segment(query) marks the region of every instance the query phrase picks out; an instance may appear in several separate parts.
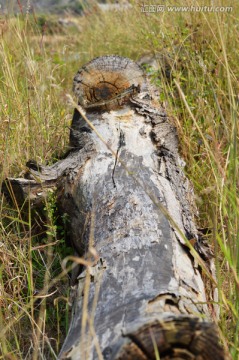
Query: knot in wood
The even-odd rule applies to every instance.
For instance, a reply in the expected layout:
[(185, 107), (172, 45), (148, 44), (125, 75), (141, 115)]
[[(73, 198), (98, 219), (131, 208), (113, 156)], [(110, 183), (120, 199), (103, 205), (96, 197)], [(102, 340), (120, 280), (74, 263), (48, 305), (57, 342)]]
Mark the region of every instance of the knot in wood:
[(80, 69), (74, 78), (73, 87), (74, 92), (78, 98), (78, 102), (86, 109), (91, 109), (105, 107), (112, 109), (120, 106), (126, 103), (132, 95), (140, 91), (146, 87), (146, 78), (141, 68), (134, 62), (130, 59), (113, 55), (108, 56), (103, 56), (94, 59)]

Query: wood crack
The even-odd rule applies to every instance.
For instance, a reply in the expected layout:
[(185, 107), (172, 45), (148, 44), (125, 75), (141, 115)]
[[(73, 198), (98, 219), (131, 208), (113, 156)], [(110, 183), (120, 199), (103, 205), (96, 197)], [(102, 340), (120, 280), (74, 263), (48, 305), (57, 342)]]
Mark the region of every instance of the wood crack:
[(150, 354), (143, 344), (140, 341), (134, 334), (127, 334), (126, 336), (140, 349), (143, 353), (144, 354), (146, 355), (148, 360), (154, 360), (154, 359)]
[(124, 132), (120, 129), (120, 133), (119, 138), (118, 147), (116, 153), (115, 161), (112, 173), (112, 179), (114, 187), (114, 188), (118, 187), (116, 185), (114, 176), (116, 167), (117, 165), (118, 160), (120, 151), (122, 148), (122, 147), (126, 145), (125, 140), (125, 136)]

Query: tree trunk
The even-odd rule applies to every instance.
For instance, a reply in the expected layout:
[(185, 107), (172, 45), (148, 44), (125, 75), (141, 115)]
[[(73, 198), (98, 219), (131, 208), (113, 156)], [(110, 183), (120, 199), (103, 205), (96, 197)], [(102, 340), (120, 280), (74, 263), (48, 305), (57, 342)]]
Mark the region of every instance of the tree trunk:
[(85, 122), (80, 106), (75, 111), (71, 129), (70, 142), (72, 149), (66, 158), (51, 166), (38, 168), (30, 164), (30, 179), (23, 184), (21, 179), (7, 180), (15, 193), (20, 193), (24, 200), (29, 192), (33, 204), (39, 204), (48, 187), (56, 186), (58, 208), (69, 220), (67, 227), (68, 235), (78, 254), (86, 259), (88, 265), (80, 272), (75, 290), (74, 306), (70, 328), (58, 359), (86, 360), (93, 359), (156, 359), (159, 352), (161, 359), (227, 359), (219, 343), (216, 327), (211, 321), (215, 312), (207, 303), (211, 295), (206, 293), (201, 273), (201, 267), (209, 268), (211, 260), (207, 250), (200, 241), (194, 220), (195, 211), (193, 190), (183, 172), (184, 162), (179, 158), (177, 132), (167, 117), (164, 109), (154, 104), (154, 94), (137, 65), (128, 59), (117, 57), (103, 57), (92, 61), (80, 70), (74, 80), (74, 88), (90, 122)]

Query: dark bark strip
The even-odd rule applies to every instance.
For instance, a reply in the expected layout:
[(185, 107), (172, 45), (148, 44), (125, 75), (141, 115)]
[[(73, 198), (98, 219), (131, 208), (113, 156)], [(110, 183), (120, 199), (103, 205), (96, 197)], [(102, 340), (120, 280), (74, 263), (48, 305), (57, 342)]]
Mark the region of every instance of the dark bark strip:
[[(206, 303), (207, 298), (199, 267), (195, 263), (186, 245), (182, 234), (189, 239), (199, 239), (194, 220), (195, 211), (193, 190), (183, 172), (184, 162), (179, 158), (177, 133), (163, 109), (155, 105), (151, 90), (139, 68), (131, 60), (118, 57), (103, 57), (93, 61), (80, 70), (74, 81), (76, 92), (82, 104), (87, 108), (87, 117), (104, 139), (108, 146), (104, 144), (75, 109), (70, 136), (72, 150), (66, 158), (49, 167), (43, 167), (38, 171), (30, 168), (28, 177), (33, 180), (8, 180), (15, 192), (23, 192), (22, 198), (26, 199), (28, 190), (33, 205), (41, 195), (33, 189), (41, 186), (43, 194), (49, 185), (56, 187), (58, 207), (70, 219), (67, 231), (79, 255), (90, 258), (93, 247), (98, 255), (98, 261), (94, 266), (86, 268), (79, 276), (71, 325), (58, 359), (87, 360), (100, 358), (109, 359), (155, 359), (157, 350), (161, 359), (227, 359), (219, 343), (216, 327), (211, 321), (211, 314)], [(170, 222), (158, 205), (160, 202), (166, 209), (175, 223)], [(133, 94), (126, 91), (133, 86), (142, 91)], [(117, 154), (115, 159), (109, 147)]]

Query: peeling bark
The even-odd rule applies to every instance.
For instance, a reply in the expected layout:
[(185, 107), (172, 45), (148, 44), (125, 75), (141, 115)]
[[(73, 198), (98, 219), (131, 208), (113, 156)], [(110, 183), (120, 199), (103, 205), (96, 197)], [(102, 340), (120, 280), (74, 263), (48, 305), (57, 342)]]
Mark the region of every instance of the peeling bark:
[[(69, 219), (68, 232), (72, 243), (80, 256), (92, 260), (92, 247), (96, 252), (94, 262), (79, 274), (70, 329), (58, 359), (155, 359), (157, 348), (161, 359), (227, 359), (219, 343), (216, 327), (212, 322), (200, 269), (189, 250), (185, 239), (195, 240), (195, 246), (207, 259), (207, 252), (200, 244), (194, 220), (195, 211), (193, 190), (183, 171), (184, 163), (178, 153), (178, 142), (176, 130), (169, 120), (163, 108), (155, 105), (149, 86), (137, 66), (129, 59), (104, 57), (92, 62), (82, 69), (75, 79), (76, 92), (87, 111), (87, 117), (104, 139), (107, 147), (75, 109), (70, 136), (71, 151), (67, 157), (52, 166), (29, 170), (28, 180), (8, 180), (15, 191), (18, 186), (24, 200), (29, 195), (33, 205), (43, 196), (34, 188), (41, 187), (43, 195), (50, 185), (56, 187), (58, 207), (62, 214), (66, 213)], [(106, 85), (113, 76), (114, 90)]]

